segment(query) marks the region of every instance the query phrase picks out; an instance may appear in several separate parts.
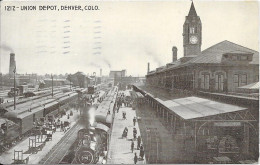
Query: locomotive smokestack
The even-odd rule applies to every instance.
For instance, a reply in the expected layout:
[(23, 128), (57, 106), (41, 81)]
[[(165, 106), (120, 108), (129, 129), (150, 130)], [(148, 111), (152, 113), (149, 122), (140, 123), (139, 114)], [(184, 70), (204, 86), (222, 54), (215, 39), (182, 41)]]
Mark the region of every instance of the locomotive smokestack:
[(11, 78), (14, 74), (14, 70), (16, 65), (15, 58), (15, 54), (14, 53), (10, 53), (10, 57), (9, 70), (9, 76), (11, 76)]
[(177, 47), (174, 46), (172, 49), (172, 62), (178, 61), (177, 60)]
[(148, 62), (147, 74), (148, 73), (150, 72), (150, 63)]

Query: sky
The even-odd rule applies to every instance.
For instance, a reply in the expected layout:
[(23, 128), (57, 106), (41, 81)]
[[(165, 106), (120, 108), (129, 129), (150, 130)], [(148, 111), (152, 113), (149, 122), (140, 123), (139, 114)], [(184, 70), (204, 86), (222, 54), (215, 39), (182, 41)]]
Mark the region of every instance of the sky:
[[(178, 49), (178, 59), (183, 57), (183, 40), (182, 36), (183, 24), (190, 8), (191, 1), (108, 1), (86, 2), (79, 1), (71, 2), (45, 1), (15, 2), (1, 1), (1, 9), (0, 72), (7, 73), (9, 65), (10, 52), (14, 52), (16, 60), (17, 70), (18, 73), (58, 74), (73, 73), (81, 71), (87, 74), (91, 74), (95, 71), (98, 75), (101, 68), (103, 75), (108, 75), (110, 70), (127, 70), (127, 75), (136, 76), (144, 76), (147, 72), (147, 63), (150, 62), (150, 70), (154, 70), (158, 67), (171, 62), (172, 56), (171, 48), (175, 45)], [(257, 1), (194, 1), (195, 8), (202, 22), (202, 50), (222, 41), (227, 40), (252, 49), (258, 51), (259, 27), (259, 7)], [(99, 10), (93, 11), (89, 10), (83, 11), (49, 11), (51, 10), (40, 11), (38, 7), (44, 5), (57, 5), (57, 9), (63, 5), (98, 6)], [(27, 11), (21, 10), (21, 6), (26, 6), (29, 5), (36, 5), (37, 11)], [(14, 6), (20, 8), (13, 11), (6, 11), (4, 6)]]

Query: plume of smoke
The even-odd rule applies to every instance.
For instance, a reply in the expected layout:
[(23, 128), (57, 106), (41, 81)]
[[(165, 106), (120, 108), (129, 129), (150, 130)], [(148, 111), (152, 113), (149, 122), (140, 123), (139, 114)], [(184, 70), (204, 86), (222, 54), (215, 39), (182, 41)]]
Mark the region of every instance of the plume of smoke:
[(10, 53), (14, 53), (14, 50), (9, 46), (5, 44), (1, 44), (0, 47), (2, 50), (12, 52)]
[(154, 61), (155, 62), (159, 65), (157, 66), (162, 66), (162, 64), (161, 59), (154, 53), (155, 52), (147, 49), (146, 48), (145, 52), (147, 56), (152, 57), (152, 58)]
[(89, 65), (97, 68), (101, 68), (101, 66), (95, 63), (91, 62), (90, 64), (89, 62)]
[(111, 65), (109, 61), (107, 59), (103, 59), (104, 63), (108, 65), (109, 69), (111, 69)]

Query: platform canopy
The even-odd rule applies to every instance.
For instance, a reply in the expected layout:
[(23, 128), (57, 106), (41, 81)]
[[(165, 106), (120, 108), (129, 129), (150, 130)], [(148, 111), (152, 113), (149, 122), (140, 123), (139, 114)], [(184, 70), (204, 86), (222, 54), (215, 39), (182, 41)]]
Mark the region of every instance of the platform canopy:
[(253, 82), (255, 83), (248, 84), (244, 86), (238, 87), (238, 89), (250, 92), (253, 92), (258, 93), (259, 91), (259, 82)]
[(175, 99), (164, 101), (158, 98), (156, 98), (157, 101), (162, 104), (169, 109), (182, 118), (187, 120), (205, 117), (222, 114), (239, 111), (246, 110), (247, 108), (242, 107), (214, 101), (206, 99), (193, 96), (191, 97), (187, 97)]

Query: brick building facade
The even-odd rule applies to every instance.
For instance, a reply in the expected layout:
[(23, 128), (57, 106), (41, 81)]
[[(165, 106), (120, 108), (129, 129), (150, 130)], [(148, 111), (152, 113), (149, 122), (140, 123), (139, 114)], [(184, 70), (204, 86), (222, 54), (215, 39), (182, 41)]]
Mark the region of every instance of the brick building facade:
[(170, 89), (176, 88), (196, 91), (196, 90), (212, 92), (228, 93), (236, 92), (237, 88), (245, 85), (259, 81), (259, 52), (234, 43), (226, 40), (216, 44), (202, 51), (201, 52), (202, 36), (202, 26), (200, 18), (197, 14), (193, 2), (188, 15), (183, 26), (183, 37), (184, 57), (183, 57), (175, 61), (177, 54), (177, 48), (173, 46), (173, 61), (165, 66), (160, 67), (153, 71), (150, 71), (146, 76), (146, 84), (152, 86)]

